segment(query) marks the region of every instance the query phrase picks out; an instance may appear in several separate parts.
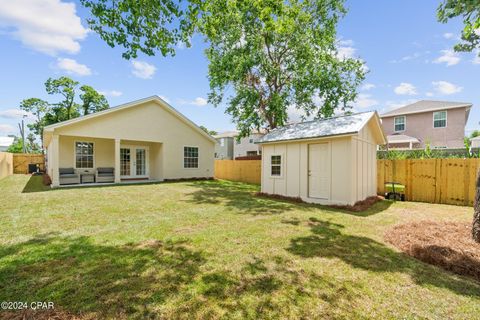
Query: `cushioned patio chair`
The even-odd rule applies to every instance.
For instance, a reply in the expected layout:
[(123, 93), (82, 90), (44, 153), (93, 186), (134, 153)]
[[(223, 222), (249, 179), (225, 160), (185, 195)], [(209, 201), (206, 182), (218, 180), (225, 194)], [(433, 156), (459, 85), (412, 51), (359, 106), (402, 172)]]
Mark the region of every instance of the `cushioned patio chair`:
[(114, 182), (115, 178), (114, 172), (114, 168), (110, 167), (98, 167), (96, 171), (96, 182)]
[(80, 182), (80, 175), (76, 172), (74, 168), (59, 168), (59, 179), (60, 185), (71, 184), (79, 184)]

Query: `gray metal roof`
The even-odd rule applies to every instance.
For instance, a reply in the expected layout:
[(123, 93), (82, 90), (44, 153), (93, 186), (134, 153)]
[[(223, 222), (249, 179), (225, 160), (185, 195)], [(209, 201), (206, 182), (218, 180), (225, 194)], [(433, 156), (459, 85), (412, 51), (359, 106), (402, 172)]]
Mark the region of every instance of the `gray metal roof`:
[(345, 116), (341, 116), (299, 123), (288, 125), (284, 127), (273, 130), (258, 140), (256, 143), (263, 143), (283, 141), (305, 139), (351, 134), (359, 132), (370, 119), (374, 116), (375, 111), (360, 113)]
[(390, 111), (382, 114), (381, 117), (387, 117), (391, 116), (409, 114), (425, 112), (439, 110), (451, 109), (455, 108), (464, 107), (471, 107), (472, 105), (471, 103), (463, 102), (438, 101), (431, 100), (422, 100)]

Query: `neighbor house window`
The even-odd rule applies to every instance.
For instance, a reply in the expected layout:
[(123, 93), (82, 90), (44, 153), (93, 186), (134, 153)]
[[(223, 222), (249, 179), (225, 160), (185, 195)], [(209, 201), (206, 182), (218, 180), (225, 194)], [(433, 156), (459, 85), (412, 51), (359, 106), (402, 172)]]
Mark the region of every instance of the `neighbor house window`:
[(403, 131), (405, 130), (405, 126), (406, 118), (405, 116), (394, 117), (394, 127), (395, 131)]
[(221, 138), (220, 141), (220, 145), (223, 147), (225, 143), (224, 142), (224, 138)]
[(437, 112), (434, 112), (433, 115), (434, 128), (441, 128), (446, 127), (447, 123), (447, 111), (441, 111)]
[(254, 141), (254, 139), (252, 138), (251, 139), (250, 137), (249, 142), (251, 145)]
[(184, 168), (198, 168), (198, 147), (184, 147)]
[(281, 174), (281, 156), (279, 155), (272, 155), (271, 158), (271, 176), (280, 176)]
[(257, 155), (257, 151), (247, 151), (247, 156), (256, 156)]
[(94, 166), (94, 150), (93, 143), (91, 142), (75, 142), (75, 162), (76, 168), (93, 168)]

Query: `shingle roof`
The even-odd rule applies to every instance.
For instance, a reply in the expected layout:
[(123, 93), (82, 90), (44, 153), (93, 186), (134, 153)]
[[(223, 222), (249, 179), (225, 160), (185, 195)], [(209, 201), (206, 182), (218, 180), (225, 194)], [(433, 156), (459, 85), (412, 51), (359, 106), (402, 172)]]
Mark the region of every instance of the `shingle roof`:
[(471, 107), (472, 105), (471, 103), (463, 102), (438, 101), (429, 100), (423, 100), (392, 110), (381, 115), (380, 117), (387, 117), (391, 116), (408, 114), (425, 112), (437, 110), (441, 110), (457, 108), (462, 107)]
[(340, 135), (351, 134), (359, 132), (375, 113), (374, 111), (369, 112), (359, 113), (345, 116), (341, 116), (311, 121), (288, 125), (284, 127), (273, 130), (258, 140), (256, 143), (262, 143), (315, 138)]

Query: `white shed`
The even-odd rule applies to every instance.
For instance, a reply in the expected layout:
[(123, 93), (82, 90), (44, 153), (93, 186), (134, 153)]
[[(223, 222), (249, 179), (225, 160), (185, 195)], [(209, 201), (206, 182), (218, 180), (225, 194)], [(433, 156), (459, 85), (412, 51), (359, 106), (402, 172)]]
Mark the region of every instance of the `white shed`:
[(293, 124), (271, 131), (257, 142), (262, 145), (262, 172), (261, 189), (263, 193), (280, 195), (290, 197), (298, 197), (309, 203), (352, 205), (359, 201), (376, 194), (377, 187), (376, 168), (376, 155), (377, 145), (387, 143), (377, 112), (365, 112), (350, 115)]

